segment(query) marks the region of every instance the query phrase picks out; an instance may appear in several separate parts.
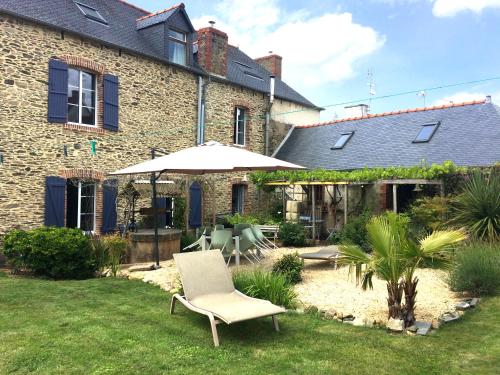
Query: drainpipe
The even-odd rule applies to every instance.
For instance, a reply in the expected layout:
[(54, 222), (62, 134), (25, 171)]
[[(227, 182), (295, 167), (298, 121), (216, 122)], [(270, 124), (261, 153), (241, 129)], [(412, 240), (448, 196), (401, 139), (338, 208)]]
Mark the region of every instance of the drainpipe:
[(267, 110), (265, 114), (265, 155), (268, 156), (269, 154), (269, 131), (271, 111), (272, 105), (274, 101), (275, 81), (275, 76), (271, 74), (270, 79), (269, 98), (269, 102)]
[(203, 88), (203, 80), (202, 76), (198, 76), (198, 95), (197, 116), (197, 142), (198, 146), (199, 144), (203, 143)]

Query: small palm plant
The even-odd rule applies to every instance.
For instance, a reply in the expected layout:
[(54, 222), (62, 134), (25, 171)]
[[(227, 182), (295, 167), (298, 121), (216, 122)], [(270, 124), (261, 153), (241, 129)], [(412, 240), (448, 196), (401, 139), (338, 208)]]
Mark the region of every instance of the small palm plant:
[(470, 180), (465, 183), (462, 191), (453, 201), (453, 217), (452, 222), (458, 224), (466, 226), (470, 229), (471, 234), (478, 239), (494, 242), (500, 240), (500, 174), (493, 169), (489, 175), (477, 171), (472, 174)]
[[(416, 269), (425, 261), (432, 261), (435, 266), (443, 267), (449, 264), (451, 252), (455, 244), (464, 240), (466, 236), (463, 230), (436, 231), (418, 240), (411, 239), (409, 233), (409, 219), (405, 216), (392, 213), (387, 213), (386, 215), (373, 217), (367, 225), (369, 242), (372, 253), (367, 255), (358, 245), (340, 245), (341, 256), (339, 262), (348, 265), (355, 270), (356, 278), (364, 290), (373, 288), (372, 278), (375, 276), (387, 282), (388, 298), (388, 318), (403, 319), (406, 327), (411, 326), (415, 321), (415, 313), (418, 278), (414, 274)], [(402, 305), (403, 295), (405, 300)]]

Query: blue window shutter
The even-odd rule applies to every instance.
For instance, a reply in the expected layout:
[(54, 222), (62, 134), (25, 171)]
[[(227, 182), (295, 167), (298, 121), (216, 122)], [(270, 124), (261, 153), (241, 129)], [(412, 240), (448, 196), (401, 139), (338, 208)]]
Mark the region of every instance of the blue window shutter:
[(68, 65), (64, 62), (54, 59), (49, 60), (48, 101), (48, 121), (55, 123), (67, 123), (67, 102), (68, 80)]
[(119, 117), (119, 107), (118, 103), (119, 95), (119, 86), (118, 77), (110, 74), (105, 74), (103, 78), (103, 106), (104, 104), (103, 113), (103, 127), (108, 130), (113, 131), (118, 131)]
[(196, 228), (201, 227), (201, 223), (202, 219), (201, 214), (201, 205), (202, 193), (200, 184), (197, 182), (193, 182), (190, 187), (189, 198), (190, 199), (189, 204), (189, 226)]
[(116, 202), (118, 190), (118, 180), (105, 180), (102, 186), (103, 190), (103, 202), (102, 215), (103, 219), (102, 222), (101, 233), (105, 234), (114, 232), (116, 230), (117, 222), (117, 211)]
[(45, 209), (44, 224), (47, 226), (51, 226), (64, 227), (65, 211), (65, 202), (66, 180), (62, 178), (53, 176), (47, 176), (45, 183)]

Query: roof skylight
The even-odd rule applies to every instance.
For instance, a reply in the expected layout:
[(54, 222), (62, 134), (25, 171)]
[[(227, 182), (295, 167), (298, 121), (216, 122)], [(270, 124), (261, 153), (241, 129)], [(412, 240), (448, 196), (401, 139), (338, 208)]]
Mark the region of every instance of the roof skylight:
[(331, 149), (331, 150), (338, 149), (342, 149), (352, 136), (354, 133), (354, 131), (350, 132), (342, 133), (335, 144)]
[(244, 71), (244, 74), (250, 77), (263, 81), (263, 78), (259, 76), (248, 71)]
[(437, 129), (439, 125), (439, 123), (435, 123), (431, 124), (427, 124), (422, 126), (417, 136), (413, 141), (413, 143), (420, 143), (429, 142), (432, 137)]
[(83, 14), (88, 18), (99, 23), (107, 25), (108, 23), (100, 13), (95, 9), (87, 5), (77, 2), (75, 2), (78, 7)]

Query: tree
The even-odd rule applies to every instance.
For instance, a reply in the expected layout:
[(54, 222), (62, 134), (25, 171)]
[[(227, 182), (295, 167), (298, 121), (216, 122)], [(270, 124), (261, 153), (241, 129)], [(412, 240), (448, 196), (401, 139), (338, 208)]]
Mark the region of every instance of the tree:
[[(356, 278), (364, 290), (373, 288), (372, 280), (374, 276), (386, 281), (388, 293), (388, 318), (403, 319), (406, 327), (411, 326), (415, 321), (415, 313), (418, 278), (414, 274), (416, 269), (426, 260), (432, 261), (434, 266), (443, 267), (449, 264), (451, 252), (455, 245), (464, 240), (466, 236), (463, 230), (436, 231), (418, 240), (413, 240), (409, 234), (409, 220), (406, 216), (393, 213), (388, 213), (384, 215), (373, 217), (367, 225), (369, 242), (372, 253), (368, 254), (357, 245), (345, 244), (340, 246), (341, 257), (339, 263), (348, 265), (355, 270)], [(405, 300), (402, 305), (403, 295)]]

